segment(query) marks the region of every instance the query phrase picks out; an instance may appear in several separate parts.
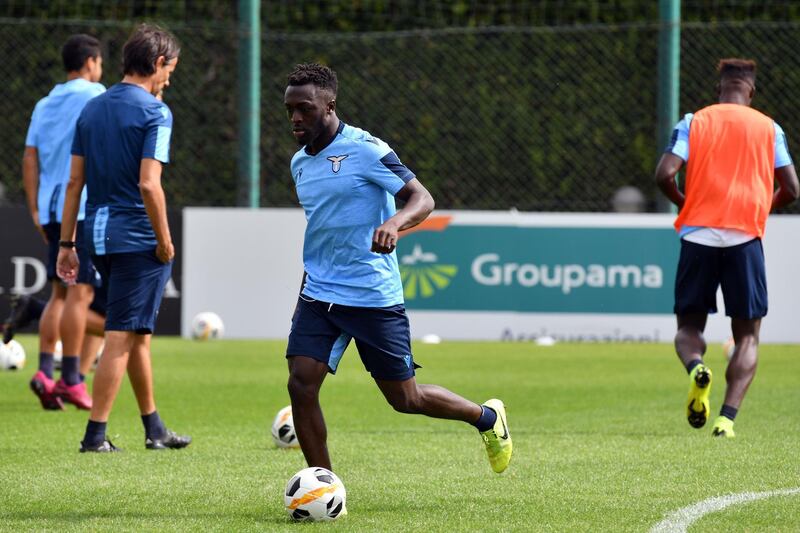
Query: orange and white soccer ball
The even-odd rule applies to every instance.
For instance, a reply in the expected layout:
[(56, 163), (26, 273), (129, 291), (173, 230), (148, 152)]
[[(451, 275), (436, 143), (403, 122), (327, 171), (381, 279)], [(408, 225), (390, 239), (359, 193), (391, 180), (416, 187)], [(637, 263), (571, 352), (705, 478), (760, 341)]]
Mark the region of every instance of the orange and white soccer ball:
[(224, 325), (222, 320), (216, 313), (210, 312), (201, 312), (194, 317), (191, 324), (191, 334), (193, 339), (200, 340), (221, 339), (224, 334)]
[(735, 343), (733, 338), (729, 338), (723, 343), (722, 347), (725, 358), (729, 361), (732, 357), (735, 349)]
[(274, 419), (271, 429), (271, 434), (276, 445), (281, 448), (296, 448), (300, 446), (295, 431), (291, 406), (286, 406), (279, 411)]
[(284, 496), (285, 507), (290, 517), (297, 521), (332, 521), (346, 513), (346, 490), (340, 479), (332, 472), (322, 467), (310, 467), (300, 471), (291, 478), (287, 484)]

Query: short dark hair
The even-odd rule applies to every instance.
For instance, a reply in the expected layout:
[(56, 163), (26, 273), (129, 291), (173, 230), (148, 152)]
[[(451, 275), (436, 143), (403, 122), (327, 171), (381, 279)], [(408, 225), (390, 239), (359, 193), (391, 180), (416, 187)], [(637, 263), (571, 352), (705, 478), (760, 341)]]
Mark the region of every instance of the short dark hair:
[(754, 60), (735, 58), (726, 58), (719, 61), (717, 68), (721, 81), (734, 80), (743, 80), (754, 86), (755, 85), (757, 65)]
[(314, 84), (317, 88), (330, 91), (335, 96), (337, 95), (338, 85), (338, 79), (335, 71), (328, 67), (317, 63), (309, 63), (307, 64), (297, 64), (288, 76), (288, 85), (293, 86), (299, 86), (309, 84)]
[(101, 55), (100, 43), (96, 38), (86, 34), (77, 34), (69, 37), (62, 48), (62, 58), (65, 71), (69, 72), (78, 71), (83, 68), (88, 58), (96, 58)]
[(141, 24), (133, 33), (123, 47), (123, 74), (127, 75), (132, 74), (144, 76), (151, 76), (155, 71), (155, 62), (159, 56), (164, 56), (166, 63), (178, 57), (180, 49), (177, 39), (169, 32), (155, 25)]

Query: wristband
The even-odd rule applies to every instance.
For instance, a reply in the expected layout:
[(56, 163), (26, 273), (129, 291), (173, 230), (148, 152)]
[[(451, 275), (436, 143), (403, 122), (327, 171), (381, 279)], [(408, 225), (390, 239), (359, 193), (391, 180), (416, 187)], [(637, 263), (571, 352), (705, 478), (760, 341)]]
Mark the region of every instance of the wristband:
[(60, 240), (59, 243), (59, 247), (62, 248), (69, 248), (67, 249), (75, 248), (75, 241), (70, 241)]

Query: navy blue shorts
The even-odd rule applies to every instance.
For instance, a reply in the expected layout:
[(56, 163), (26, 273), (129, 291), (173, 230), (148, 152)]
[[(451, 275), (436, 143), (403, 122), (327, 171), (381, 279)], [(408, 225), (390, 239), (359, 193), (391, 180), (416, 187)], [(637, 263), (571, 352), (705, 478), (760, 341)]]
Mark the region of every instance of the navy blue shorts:
[[(94, 287), (94, 298), (89, 308), (92, 310), (105, 317), (107, 311), (106, 307), (107, 293), (107, 284), (101, 278), (99, 285)], [(100, 277), (99, 272), (97, 277)]]
[(154, 250), (147, 251), (101, 255), (92, 255), (92, 260), (107, 285), (105, 331), (132, 331), (138, 334), (152, 334), (165, 287), (171, 275), (172, 263), (164, 264), (157, 257)]
[(413, 377), (418, 366), (414, 363), (411, 351), (409, 322), (403, 305), (375, 308), (345, 306), (314, 300), (301, 294), (294, 314), (287, 349), (287, 358), (293, 356), (307, 356), (327, 364), (331, 373), (335, 373), (340, 360), (351, 339), (355, 339), (357, 349), (364, 365), (374, 379), (402, 381)]
[(766, 316), (768, 307), (765, 261), (761, 239), (755, 239), (739, 245), (722, 248), (708, 246), (681, 240), (681, 249), (675, 284), (675, 314), (682, 315), (693, 313), (717, 313), (716, 300), (717, 289), (721, 284), (725, 305), (726, 315), (733, 318), (744, 319), (754, 319)]
[[(76, 231), (76, 252), (78, 256), (79, 264), (79, 268), (76, 283), (87, 284), (97, 287), (101, 284), (100, 278), (96, 271), (91, 259), (88, 249), (84, 244), (83, 233), (83, 221), (78, 221)], [(50, 281), (59, 279), (57, 275), (56, 266), (59, 249), (59, 245), (61, 229), (61, 223), (54, 222), (45, 225), (43, 228), (48, 240), (48, 253), (47, 276)]]

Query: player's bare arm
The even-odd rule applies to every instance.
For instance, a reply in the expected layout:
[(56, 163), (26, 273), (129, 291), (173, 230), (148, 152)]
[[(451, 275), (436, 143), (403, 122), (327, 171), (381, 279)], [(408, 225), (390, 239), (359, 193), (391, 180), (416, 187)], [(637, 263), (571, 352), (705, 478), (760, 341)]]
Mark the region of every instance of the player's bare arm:
[(175, 252), (168, 224), (165, 195), (161, 183), (162, 163), (156, 160), (147, 158), (141, 160), (140, 173), (140, 189), (147, 214), (153, 227), (157, 242), (156, 254), (162, 262), (167, 263), (174, 259)]
[(38, 205), (37, 201), (39, 184), (38, 148), (26, 145), (23, 155), (22, 169), (23, 173), (23, 185), (26, 197), (27, 205), (34, 225), (47, 243), (47, 237), (40, 223), (39, 218)]
[(399, 231), (413, 227), (425, 220), (431, 213), (435, 205), (433, 198), (429, 192), (415, 177), (405, 185), (395, 196), (405, 202), (405, 206), (375, 230), (371, 250), (378, 253), (391, 253), (396, 247)]
[(655, 173), (655, 179), (659, 188), (667, 198), (679, 208), (683, 207), (685, 199), (684, 195), (679, 189), (675, 178), (684, 163), (681, 158), (671, 153), (664, 153), (657, 166)]
[(794, 165), (789, 165), (775, 169), (774, 173), (775, 179), (778, 183), (778, 188), (774, 191), (771, 209), (772, 213), (777, 209), (787, 206), (797, 200), (800, 195), (800, 186)]
[[(75, 232), (81, 197), (85, 182), (84, 165), (84, 157), (73, 155), (71, 159), (70, 176), (65, 193), (64, 208), (62, 218), (60, 238), (62, 242), (75, 242)], [(74, 244), (70, 246), (60, 246), (56, 269), (59, 277), (69, 284), (74, 284), (78, 273), (79, 263)]]

